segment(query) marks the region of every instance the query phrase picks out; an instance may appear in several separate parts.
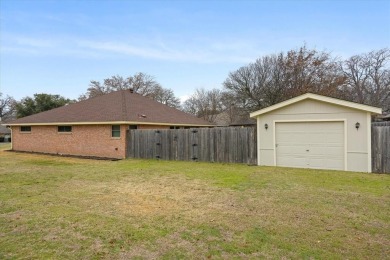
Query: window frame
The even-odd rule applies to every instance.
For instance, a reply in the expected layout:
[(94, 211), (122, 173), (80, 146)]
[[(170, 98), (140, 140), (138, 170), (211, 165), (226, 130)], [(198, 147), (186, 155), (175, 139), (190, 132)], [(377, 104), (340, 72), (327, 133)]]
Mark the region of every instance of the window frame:
[[(30, 126), (20, 126), (19, 131), (22, 133), (31, 133), (32, 127)], [(26, 128), (30, 129), (28, 130), (24, 129)]]
[[(115, 138), (116, 139), (121, 138), (121, 125), (111, 125), (111, 138)], [(114, 133), (119, 133), (119, 135), (117, 136), (114, 135)], [(114, 127), (118, 127), (118, 129), (114, 129)]]
[(57, 128), (57, 132), (63, 134), (67, 134), (68, 132), (68, 134), (73, 132), (73, 127), (70, 125), (58, 125)]

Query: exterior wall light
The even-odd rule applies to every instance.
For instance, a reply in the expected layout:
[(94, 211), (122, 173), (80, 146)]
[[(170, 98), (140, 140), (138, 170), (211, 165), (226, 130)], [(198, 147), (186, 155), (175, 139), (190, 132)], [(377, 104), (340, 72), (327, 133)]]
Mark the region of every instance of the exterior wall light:
[(264, 126), (267, 131), (268, 128), (268, 124), (265, 124)]
[(358, 130), (360, 127), (360, 123), (358, 121), (355, 125), (356, 129)]

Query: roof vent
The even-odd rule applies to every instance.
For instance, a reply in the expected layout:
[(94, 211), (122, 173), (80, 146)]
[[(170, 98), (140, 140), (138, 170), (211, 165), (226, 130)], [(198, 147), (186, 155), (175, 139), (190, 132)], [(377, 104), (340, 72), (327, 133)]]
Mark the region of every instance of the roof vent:
[(146, 118), (147, 116), (143, 114), (138, 114), (138, 117), (141, 118)]
[(129, 89), (130, 93), (134, 93), (134, 89), (132, 88)]

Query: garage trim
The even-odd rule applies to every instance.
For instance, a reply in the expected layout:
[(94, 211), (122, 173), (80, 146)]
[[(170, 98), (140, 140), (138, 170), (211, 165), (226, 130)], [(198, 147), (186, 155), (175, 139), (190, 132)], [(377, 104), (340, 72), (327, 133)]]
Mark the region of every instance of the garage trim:
[(369, 113), (367, 113), (367, 136), (368, 154), (368, 163), (367, 167), (368, 172), (371, 172), (372, 170), (372, 155), (371, 138), (371, 114)]
[(319, 101), (331, 104), (338, 105), (351, 108), (354, 109), (366, 111), (375, 114), (381, 114), (383, 109), (379, 108), (370, 106), (356, 103), (329, 97), (323, 96), (316, 94), (311, 93), (307, 93), (302, 95), (282, 102), (254, 112), (250, 113), (250, 117), (255, 117), (272, 111), (281, 108), (301, 101), (306, 99), (310, 99)]
[[(276, 143), (276, 123), (292, 123), (297, 122), (301, 123), (312, 122), (343, 122), (344, 132), (344, 170), (347, 171), (347, 143), (347, 119), (311, 119), (309, 120), (274, 120), (273, 123), (273, 143), (274, 155), (274, 166), (277, 166)], [(369, 157), (371, 160), (371, 154), (370, 152)], [(368, 164), (371, 165), (371, 164), (372, 163)]]

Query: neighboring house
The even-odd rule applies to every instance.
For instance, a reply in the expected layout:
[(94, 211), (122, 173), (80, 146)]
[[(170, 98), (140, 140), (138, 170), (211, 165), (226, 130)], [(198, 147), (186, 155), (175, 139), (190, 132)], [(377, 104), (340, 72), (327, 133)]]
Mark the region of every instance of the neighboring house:
[(9, 142), (11, 137), (11, 130), (4, 125), (1, 125), (4, 123), (0, 122), (0, 142)]
[(238, 127), (236, 126), (249, 127), (255, 127), (256, 125), (256, 120), (248, 117), (249, 116), (248, 114), (240, 115), (236, 114), (232, 115), (230, 111), (225, 111), (213, 116), (213, 120), (212, 121), (219, 127), (224, 127), (233, 126)]
[(228, 112), (227, 111), (223, 111), (225, 112), (222, 112), (212, 116), (212, 120), (209, 120), (216, 124), (216, 126), (223, 127), (224, 127), (228, 126), (230, 121), (231, 121), (231, 118)]
[(135, 93), (130, 90), (122, 90), (93, 98), (15, 120), (6, 124), (12, 128), (12, 150), (58, 154), (119, 158), (126, 158), (126, 130), (131, 129), (166, 129), (175, 128), (208, 127), (214, 126), (208, 122)]
[(248, 118), (242, 117), (244, 118), (239, 118), (228, 125), (230, 126), (234, 126), (249, 127), (256, 127), (256, 120), (252, 118)]
[(381, 109), (369, 106), (341, 100), (308, 93), (252, 113), (249, 115), (257, 120), (258, 164), (262, 165), (341, 170), (367, 172), (371, 172), (371, 115), (381, 114)]
[(390, 121), (390, 114), (386, 114), (388, 115), (379, 115), (375, 118), (377, 122), (378, 121)]

